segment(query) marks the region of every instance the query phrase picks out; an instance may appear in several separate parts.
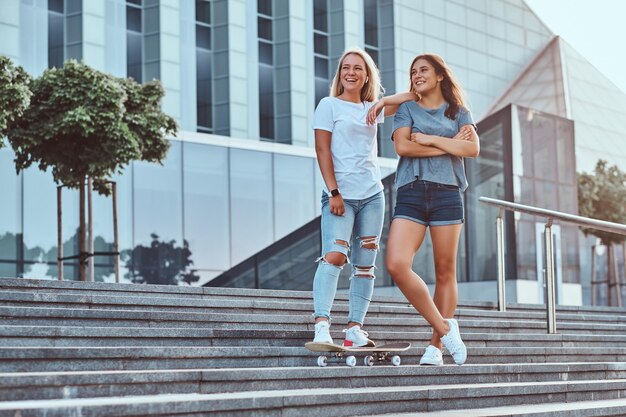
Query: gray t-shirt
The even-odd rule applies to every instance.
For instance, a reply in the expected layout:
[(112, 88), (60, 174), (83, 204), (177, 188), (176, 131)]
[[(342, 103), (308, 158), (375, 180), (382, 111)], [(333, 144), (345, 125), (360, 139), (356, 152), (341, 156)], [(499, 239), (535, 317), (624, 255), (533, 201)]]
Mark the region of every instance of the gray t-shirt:
[[(417, 179), (443, 184), (459, 186), (462, 192), (466, 189), (468, 185), (465, 173), (463, 158), (447, 154), (433, 157), (400, 157), (397, 168), (395, 185), (396, 189)], [(447, 102), (437, 109), (424, 108), (414, 101), (402, 103), (395, 114), (393, 130), (403, 127), (411, 127), (411, 133), (421, 132), (425, 134), (451, 138), (455, 136), (463, 125), (474, 125), (473, 119), (469, 110), (465, 108), (460, 109), (454, 120), (447, 118), (444, 113), (448, 106)]]

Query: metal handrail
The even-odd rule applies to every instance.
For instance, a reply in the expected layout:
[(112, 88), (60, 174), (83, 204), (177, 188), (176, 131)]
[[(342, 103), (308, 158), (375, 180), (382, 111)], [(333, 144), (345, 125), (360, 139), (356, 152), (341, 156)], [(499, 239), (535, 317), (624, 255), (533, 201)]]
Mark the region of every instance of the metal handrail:
[(556, 334), (555, 285), (555, 267), (553, 261), (553, 248), (552, 225), (554, 220), (562, 221), (622, 235), (626, 235), (626, 225), (564, 213), (560, 212), (487, 197), (479, 197), (479, 201), (499, 208), (499, 213), (497, 219), (497, 249), (498, 271), (497, 291), (498, 295), (498, 308), (500, 312), (506, 310), (505, 283), (503, 210), (515, 211), (546, 218), (545, 233), (545, 249), (547, 276), (546, 282), (547, 302), (547, 321), (548, 333)]

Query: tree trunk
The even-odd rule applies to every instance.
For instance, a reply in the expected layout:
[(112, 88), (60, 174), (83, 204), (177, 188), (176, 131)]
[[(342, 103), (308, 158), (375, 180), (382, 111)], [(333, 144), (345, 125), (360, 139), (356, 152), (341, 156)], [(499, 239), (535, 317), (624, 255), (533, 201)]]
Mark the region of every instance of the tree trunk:
[(84, 176), (81, 176), (82, 180), (79, 187), (79, 214), (80, 218), (79, 235), (79, 277), (80, 281), (85, 282), (86, 280), (86, 238), (85, 215), (85, 191)]

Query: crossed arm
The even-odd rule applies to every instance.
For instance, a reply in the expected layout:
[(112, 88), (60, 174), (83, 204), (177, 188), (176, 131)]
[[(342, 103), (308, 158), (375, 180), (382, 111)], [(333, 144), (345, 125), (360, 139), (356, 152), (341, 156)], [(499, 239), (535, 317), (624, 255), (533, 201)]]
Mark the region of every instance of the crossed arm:
[(395, 150), (399, 156), (414, 157), (429, 157), (449, 154), (461, 157), (476, 158), (479, 154), (480, 149), (478, 136), (473, 125), (464, 125), (457, 134), (453, 138), (449, 138), (433, 135), (428, 135), (421, 133), (411, 133), (411, 127), (403, 127), (396, 129), (393, 135)]

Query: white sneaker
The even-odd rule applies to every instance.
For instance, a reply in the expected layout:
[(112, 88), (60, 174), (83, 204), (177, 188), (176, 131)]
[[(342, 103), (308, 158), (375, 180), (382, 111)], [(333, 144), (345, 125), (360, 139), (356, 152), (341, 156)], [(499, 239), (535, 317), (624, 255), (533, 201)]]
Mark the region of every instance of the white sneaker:
[(318, 343), (333, 343), (333, 340), (329, 332), (330, 325), (328, 321), (321, 321), (315, 324), (315, 336), (313, 342)]
[(376, 346), (374, 342), (367, 338), (368, 333), (362, 330), (361, 330), (360, 326), (356, 325), (344, 330), (345, 336), (343, 346), (348, 347), (371, 347)]
[(448, 351), (453, 357), (454, 361), (457, 365), (461, 365), (466, 362), (467, 355), (467, 351), (466, 347), (461, 338), (458, 323), (456, 319), (446, 319), (449, 325), (450, 329), (448, 333), (441, 338), (442, 343)]
[(420, 360), (420, 365), (428, 365), (439, 366), (443, 365), (442, 351), (433, 345), (429, 345), (425, 350), (423, 355)]

